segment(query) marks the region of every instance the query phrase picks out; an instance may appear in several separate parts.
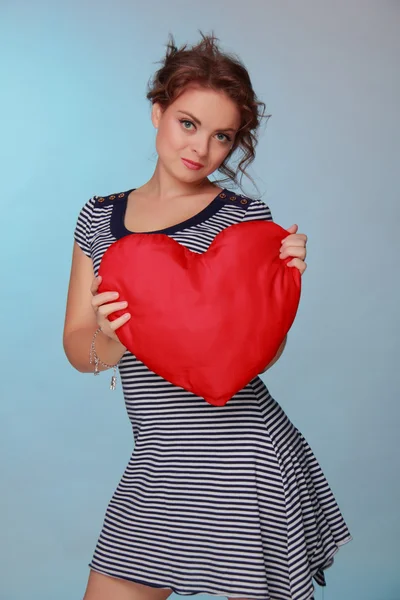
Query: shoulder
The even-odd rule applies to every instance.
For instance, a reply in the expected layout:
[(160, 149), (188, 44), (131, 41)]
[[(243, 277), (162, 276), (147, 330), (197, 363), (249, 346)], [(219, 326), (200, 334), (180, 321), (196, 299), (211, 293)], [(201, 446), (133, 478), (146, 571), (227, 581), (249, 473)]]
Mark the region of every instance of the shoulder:
[(111, 194), (106, 196), (103, 195), (99, 196), (97, 195), (93, 196), (93, 208), (101, 208), (105, 207), (126, 201), (127, 198), (131, 190), (128, 191), (120, 192)]
[(105, 196), (94, 195), (87, 200), (81, 208), (78, 215), (77, 224), (77, 229), (85, 229), (88, 235), (89, 235), (92, 228), (97, 224), (103, 221), (103, 219), (109, 219), (113, 210), (104, 210), (106, 209), (124, 201), (128, 196), (130, 191), (126, 191)]
[(271, 210), (267, 204), (260, 199), (256, 199), (225, 189), (219, 196), (225, 203), (237, 207), (242, 213), (242, 220), (272, 220)]
[(273, 220), (270, 208), (265, 202), (259, 199), (252, 199), (249, 203), (248, 208), (244, 216), (244, 220), (266, 220), (271, 221)]
[(225, 204), (231, 205), (236, 207), (246, 212), (248, 206), (251, 201), (251, 199), (243, 195), (238, 194), (233, 191), (225, 189), (219, 194), (218, 198)]

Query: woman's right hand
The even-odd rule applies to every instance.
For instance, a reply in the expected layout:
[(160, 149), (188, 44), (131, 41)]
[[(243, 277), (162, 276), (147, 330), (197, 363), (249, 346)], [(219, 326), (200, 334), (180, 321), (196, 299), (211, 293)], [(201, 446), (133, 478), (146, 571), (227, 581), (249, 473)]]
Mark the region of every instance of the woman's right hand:
[(121, 342), (115, 332), (115, 331), (130, 319), (131, 316), (128, 312), (113, 321), (109, 321), (107, 317), (113, 312), (127, 307), (127, 302), (111, 302), (117, 299), (119, 295), (118, 292), (109, 292), (97, 293), (98, 288), (102, 278), (99, 276), (94, 278), (91, 286), (92, 300), (92, 307), (95, 313), (97, 322), (103, 333), (115, 341)]

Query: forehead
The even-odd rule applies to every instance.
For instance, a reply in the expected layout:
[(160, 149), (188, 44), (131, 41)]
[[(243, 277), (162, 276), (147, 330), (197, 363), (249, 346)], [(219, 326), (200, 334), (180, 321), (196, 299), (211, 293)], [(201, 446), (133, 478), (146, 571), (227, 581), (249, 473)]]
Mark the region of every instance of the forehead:
[(211, 121), (219, 120), (223, 117), (228, 126), (238, 126), (240, 119), (240, 113), (236, 104), (222, 91), (217, 91), (199, 86), (192, 85), (187, 87), (169, 107), (173, 109), (183, 111), (187, 110), (200, 119), (202, 122), (206, 120)]

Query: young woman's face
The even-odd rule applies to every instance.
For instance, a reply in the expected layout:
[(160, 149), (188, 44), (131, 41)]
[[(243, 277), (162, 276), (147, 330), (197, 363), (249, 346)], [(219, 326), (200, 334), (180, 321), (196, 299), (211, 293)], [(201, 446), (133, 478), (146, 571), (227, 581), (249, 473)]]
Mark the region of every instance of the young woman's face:
[[(158, 130), (156, 140), (156, 148), (159, 158), (165, 169), (178, 179), (188, 181), (200, 181), (215, 171), (222, 163), (230, 151), (235, 139), (235, 135), (240, 126), (240, 113), (235, 103), (223, 93), (197, 86), (187, 88), (163, 113), (159, 104), (153, 104), (152, 119), (154, 125)], [(202, 165), (199, 169), (190, 169), (182, 159), (193, 161)]]

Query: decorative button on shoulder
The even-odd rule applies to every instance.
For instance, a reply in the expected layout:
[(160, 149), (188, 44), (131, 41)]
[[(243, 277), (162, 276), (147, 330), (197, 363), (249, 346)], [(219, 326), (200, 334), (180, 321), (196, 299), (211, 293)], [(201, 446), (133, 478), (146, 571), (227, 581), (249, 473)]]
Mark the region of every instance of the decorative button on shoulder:
[(107, 203), (105, 204), (113, 203), (116, 199), (123, 198), (126, 196), (126, 192), (121, 192), (123, 193), (116, 194), (112, 194), (107, 196), (101, 197), (96, 197), (97, 202), (102, 203)]
[(246, 197), (239, 194), (236, 194), (228, 191), (228, 193), (224, 192), (219, 193), (219, 197), (222, 199), (227, 199), (225, 200), (229, 202), (229, 204), (235, 203), (238, 208), (239, 208), (239, 202), (242, 206), (243, 204), (243, 211), (247, 204), (249, 204), (250, 200)]

